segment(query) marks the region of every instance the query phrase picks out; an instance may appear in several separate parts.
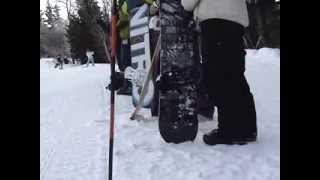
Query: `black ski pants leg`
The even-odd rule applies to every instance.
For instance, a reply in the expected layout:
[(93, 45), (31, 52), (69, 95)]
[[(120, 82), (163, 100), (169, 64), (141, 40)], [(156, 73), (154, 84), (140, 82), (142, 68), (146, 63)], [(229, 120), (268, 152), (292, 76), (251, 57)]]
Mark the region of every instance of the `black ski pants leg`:
[(128, 66), (131, 66), (131, 56), (130, 43), (128, 39), (127, 43), (121, 43), (120, 56), (119, 62), (120, 61), (119, 63), (118, 61), (119, 68), (121, 72), (124, 72), (125, 70)]
[(209, 92), (210, 99), (214, 102), (218, 110), (218, 128), (221, 133), (227, 137), (237, 138), (242, 136), (246, 137), (251, 134), (257, 132), (256, 121), (256, 114), (253, 95), (251, 94), (249, 86), (244, 75), (245, 69), (245, 53), (242, 37), (244, 33), (244, 27), (239, 24), (229, 21), (218, 19), (209, 19), (200, 24), (202, 32), (202, 49), (204, 64), (204, 78), (205, 84)]

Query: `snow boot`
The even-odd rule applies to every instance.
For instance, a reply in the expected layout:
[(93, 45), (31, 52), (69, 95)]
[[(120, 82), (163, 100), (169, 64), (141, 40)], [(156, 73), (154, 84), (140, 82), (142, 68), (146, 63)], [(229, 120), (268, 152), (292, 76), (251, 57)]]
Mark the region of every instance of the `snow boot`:
[(256, 141), (256, 133), (253, 133), (247, 136), (237, 137), (232, 137), (223, 135), (218, 129), (215, 129), (210, 132), (204, 135), (203, 137), (203, 141), (208, 145), (226, 144), (227, 145), (244, 145), (248, 143), (248, 142), (252, 142)]

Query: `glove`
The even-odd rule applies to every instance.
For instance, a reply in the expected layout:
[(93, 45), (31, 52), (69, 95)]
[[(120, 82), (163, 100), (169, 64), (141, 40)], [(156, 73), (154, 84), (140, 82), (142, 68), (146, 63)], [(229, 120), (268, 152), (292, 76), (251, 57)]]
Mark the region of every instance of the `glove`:
[(152, 6), (154, 6), (158, 8), (159, 8), (159, 4), (160, 4), (159, 0), (157, 0), (153, 2)]
[(159, 2), (155, 1), (154, 1), (150, 7), (150, 15), (152, 16), (156, 15), (159, 11)]
[(106, 88), (111, 91), (111, 90), (115, 91), (121, 88), (121, 87), (124, 82), (124, 74), (121, 72), (115, 72), (114, 76), (112, 76), (110, 77), (111, 81), (111, 82)]
[(149, 28), (152, 29), (156, 31), (160, 31), (160, 20), (159, 16), (154, 16), (150, 18), (149, 23)]

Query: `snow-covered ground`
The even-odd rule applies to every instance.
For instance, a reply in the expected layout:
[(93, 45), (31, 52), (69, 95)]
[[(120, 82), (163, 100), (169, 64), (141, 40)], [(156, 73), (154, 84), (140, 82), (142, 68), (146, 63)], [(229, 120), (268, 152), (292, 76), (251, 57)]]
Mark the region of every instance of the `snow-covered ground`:
[[(114, 150), (114, 180), (121, 180), (267, 180), (280, 180), (280, 50), (263, 48), (258, 51), (252, 50), (247, 50), (246, 74), (256, 101), (256, 105), (258, 120), (258, 141), (244, 146), (229, 146), (225, 145), (207, 146), (202, 141), (202, 135), (217, 126), (216, 120), (201, 122), (197, 139), (193, 142), (178, 144), (167, 144), (161, 139), (157, 125), (157, 119), (151, 118), (146, 122), (129, 121), (129, 116), (133, 109), (130, 96), (116, 96), (116, 110)], [(41, 79), (40, 96), (40, 180), (107, 180), (107, 167), (109, 127), (109, 93), (104, 88), (109, 81), (110, 65), (97, 64), (93, 67), (84, 68), (80, 66), (65, 65), (64, 70), (54, 69), (52, 59), (41, 59), (40, 64), (40, 75)], [(150, 116), (149, 110), (143, 110), (144, 116)]]

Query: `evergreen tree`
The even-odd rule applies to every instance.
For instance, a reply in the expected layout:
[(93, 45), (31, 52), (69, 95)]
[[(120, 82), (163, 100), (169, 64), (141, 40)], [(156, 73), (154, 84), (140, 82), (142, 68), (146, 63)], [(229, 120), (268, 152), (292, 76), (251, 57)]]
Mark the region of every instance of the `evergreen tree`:
[(97, 1), (93, 0), (78, 0), (76, 1), (78, 8), (77, 15), (70, 16), (69, 24), (67, 30), (67, 35), (69, 42), (71, 46), (71, 52), (73, 56), (81, 59), (85, 56), (86, 50), (94, 51), (95, 61), (98, 63), (105, 63), (107, 59), (105, 52), (103, 39), (104, 33), (101, 28), (97, 23), (97, 19), (103, 18), (103, 15), (98, 5)]
[(76, 58), (82, 60), (82, 63), (86, 63), (84, 61), (85, 52), (86, 53), (88, 38), (85, 31), (83, 30), (86, 24), (79, 19), (81, 18), (75, 15), (70, 15), (69, 20), (69, 24), (67, 28), (67, 34), (66, 34), (70, 45), (71, 47), (70, 51), (73, 58)]
[[(57, 5), (53, 6), (47, 0), (47, 6), (44, 13), (40, 9), (40, 57), (53, 57), (59, 55), (67, 55), (69, 54), (68, 47), (68, 43), (65, 34), (65, 27), (66, 25), (62, 18), (60, 17), (59, 8)], [(43, 18), (43, 15), (45, 15), (45, 18)]]
[(60, 14), (60, 9), (58, 5), (56, 4), (53, 8), (53, 12), (55, 19), (56, 20), (57, 20), (61, 19)]
[(44, 14), (42, 10), (40, 8), (40, 26), (43, 22), (43, 14)]
[(50, 4), (49, 0), (47, 0), (47, 5), (45, 10), (45, 14), (46, 18), (44, 21), (48, 27), (49, 28), (54, 28), (55, 24), (57, 20), (57, 18), (54, 11), (54, 7)]

